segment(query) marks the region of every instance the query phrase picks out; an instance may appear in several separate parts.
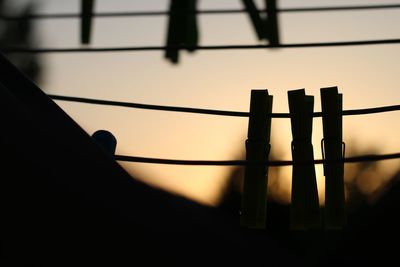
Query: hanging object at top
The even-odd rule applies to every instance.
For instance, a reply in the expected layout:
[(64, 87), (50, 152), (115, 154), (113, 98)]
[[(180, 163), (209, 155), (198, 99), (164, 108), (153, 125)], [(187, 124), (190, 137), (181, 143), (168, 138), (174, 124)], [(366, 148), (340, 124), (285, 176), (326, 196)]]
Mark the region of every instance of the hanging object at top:
[(81, 0), (81, 43), (84, 44), (89, 44), (91, 35), (92, 25), (93, 10), (94, 8), (95, 0)]
[(277, 47), (280, 44), (278, 19), (277, 12), (278, 12), (277, 7), (277, 0), (264, 0), (266, 1), (267, 11), (266, 27), (267, 33), (267, 39), (269, 40), (269, 44), (273, 47)]
[(189, 52), (194, 52), (195, 48), (198, 44), (199, 37), (197, 19), (196, 12), (197, 0), (171, 0), (170, 4), (169, 19), (167, 36), (167, 40), (165, 57), (173, 63), (178, 63), (179, 59), (179, 54), (180, 46), (185, 46)]
[(259, 40), (267, 39), (266, 23), (265, 22), (260, 13), (253, 0), (242, 0), (242, 1), (249, 16), (256, 33)]
[(259, 40), (268, 40), (271, 47), (277, 47), (280, 43), (279, 38), (278, 21), (276, 0), (265, 0), (266, 10), (266, 16), (262, 16), (262, 12), (258, 9), (253, 0), (241, 0), (250, 18), (252, 24), (255, 30), (257, 36)]

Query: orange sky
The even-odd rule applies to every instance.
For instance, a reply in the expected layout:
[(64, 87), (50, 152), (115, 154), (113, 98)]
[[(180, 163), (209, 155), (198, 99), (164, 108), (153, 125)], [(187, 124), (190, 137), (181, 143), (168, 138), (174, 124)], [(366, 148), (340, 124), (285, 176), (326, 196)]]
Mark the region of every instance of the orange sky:
[[(398, 73), (400, 62), (400, 45), (382, 45), (376, 46), (264, 50), (198, 51), (190, 56), (182, 52), (181, 63), (176, 67), (164, 60), (162, 52), (138, 52), (82, 54), (51, 54), (43, 57), (45, 78), (42, 86), (48, 93), (144, 103), (248, 111), (250, 90), (254, 88), (267, 88), (274, 97), (273, 112), (288, 112), (287, 90), (305, 88), (307, 93), (315, 96), (315, 110), (320, 110), (319, 91), (321, 87), (338, 86), (344, 97), (344, 109), (351, 109), (396, 104), (400, 104), (400, 77)], [(247, 119), (127, 109), (58, 102), (62, 107), (90, 133), (100, 128), (112, 131), (118, 139), (117, 154), (182, 159), (206, 159), (225, 160), (238, 158), (243, 148), (247, 127)], [(282, 43), (400, 38), (400, 9), (371, 11), (283, 14), (279, 16)], [(126, 168), (141, 174), (149, 182), (211, 205), (218, 200), (218, 194), (229, 167), (192, 167), (134, 164), (125, 164)], [(121, 46), (164, 45), (166, 17), (145, 18), (95, 19), (92, 46)], [(397, 135), (399, 113), (344, 118), (344, 134), (348, 149), (354, 147), (377, 148), (382, 153), (399, 152), (400, 146)], [(247, 17), (242, 14), (232, 15), (203, 15), (199, 17), (201, 44), (257, 44), (255, 35)], [(37, 24), (40, 45), (44, 47), (79, 47), (78, 20), (46, 20)], [(146, 10), (165, 10), (169, 2), (160, 0), (144, 1), (105, 1), (98, 1), (97, 11)], [(290, 120), (277, 119), (272, 122), (273, 151), (281, 153), (282, 159), (290, 159)], [(384, 4), (397, 1), (331, 1), (279, 1), (281, 7), (300, 6)], [(78, 10), (78, 1), (43, 1), (38, 11), (47, 12), (73, 12)], [(202, 8), (240, 8), (240, 1), (227, 0), (223, 1), (199, 0)], [(315, 119), (313, 139), (316, 158), (320, 158), (321, 120)], [(317, 170), (319, 186), (323, 185), (322, 173), (319, 166)], [(397, 165), (389, 164), (384, 168), (389, 175)], [(286, 178), (290, 186), (290, 168), (285, 168)]]

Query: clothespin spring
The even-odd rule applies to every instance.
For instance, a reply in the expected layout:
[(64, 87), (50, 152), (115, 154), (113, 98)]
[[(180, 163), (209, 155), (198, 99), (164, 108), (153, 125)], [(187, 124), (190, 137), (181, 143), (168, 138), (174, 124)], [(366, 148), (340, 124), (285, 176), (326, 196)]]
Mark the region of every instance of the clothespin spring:
[[(325, 161), (326, 157), (325, 156), (325, 143), (326, 141), (324, 137), (322, 140), (321, 138), (321, 146), (322, 158), (324, 162), (323, 164), (324, 168), (323, 167), (324, 174), (325, 176), (325, 172), (327, 167), (327, 163)], [(342, 142), (342, 160), (345, 156), (345, 149), (346, 147), (345, 142), (342, 141), (341, 144)]]

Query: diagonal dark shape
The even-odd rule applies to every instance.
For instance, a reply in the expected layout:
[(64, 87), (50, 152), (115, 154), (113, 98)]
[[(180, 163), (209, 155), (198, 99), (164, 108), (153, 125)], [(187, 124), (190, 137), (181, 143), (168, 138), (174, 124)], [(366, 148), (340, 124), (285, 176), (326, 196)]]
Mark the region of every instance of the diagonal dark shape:
[[(2, 124), (0, 135), (1, 162), (0, 199), (2, 209), (1, 248), (4, 253), (0, 263), (53, 265), (79, 262), (119, 264), (134, 263), (145, 261), (147, 266), (161, 263), (182, 266), (196, 258), (196, 264), (242, 262), (252, 248), (233, 223), (215, 210), (149, 187), (135, 180), (121, 167), (81, 128), (44, 93), (21, 73), (4, 57), (0, 55), (0, 117)], [(272, 256), (276, 254), (269, 237), (263, 240), (265, 247), (270, 247)], [(228, 256), (232, 253), (239, 256), (233, 258)]]

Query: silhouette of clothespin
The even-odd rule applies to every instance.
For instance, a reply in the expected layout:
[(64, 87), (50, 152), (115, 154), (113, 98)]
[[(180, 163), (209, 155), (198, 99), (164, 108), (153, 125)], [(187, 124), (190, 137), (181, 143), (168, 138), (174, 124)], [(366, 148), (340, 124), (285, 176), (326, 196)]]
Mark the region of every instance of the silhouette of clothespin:
[[(248, 138), (246, 141), (246, 160), (253, 161), (267, 162), (270, 150), (270, 146), (271, 118), (273, 97), (268, 95), (268, 90), (251, 90), (250, 114), (248, 128)], [(253, 228), (265, 228), (266, 218), (267, 193), (268, 173), (268, 165), (247, 165), (245, 171), (245, 175), (243, 189), (240, 225)]]
[(342, 119), (343, 99), (342, 94), (339, 94), (337, 87), (331, 87), (329, 88), (323, 88), (320, 90), (321, 96), (323, 131), (323, 138), (321, 142), (321, 145), (323, 157), (326, 161), (324, 165), (324, 174), (326, 178), (325, 185), (325, 227), (329, 229), (339, 229), (344, 227), (346, 222), (345, 213), (344, 173), (344, 164), (343, 160), (344, 156), (344, 146), (342, 134)]
[(98, 144), (108, 153), (113, 156), (114, 156), (116, 148), (117, 142), (116, 138), (114, 136), (111, 132), (104, 130), (99, 130), (94, 133), (93, 133), (92, 137), (95, 141)]
[(180, 46), (186, 46), (188, 52), (194, 52), (195, 48), (198, 44), (198, 29), (196, 12), (197, 0), (171, 0), (170, 5), (169, 20), (167, 38), (166, 50), (165, 57), (173, 63), (178, 63), (179, 59), (179, 54)]
[(259, 40), (267, 39), (266, 23), (265, 22), (255, 4), (253, 0), (242, 0), (243, 3), (247, 12), (248, 12), (249, 16)]
[(266, 10), (266, 17), (264, 18), (256, 6), (253, 0), (242, 0), (242, 1), (249, 16), (256, 33), (259, 40), (268, 40), (270, 45), (274, 47), (278, 46), (280, 42), (279, 39), (278, 21), (276, 0), (265, 0)]
[(266, 22), (267, 34), (270, 46), (275, 47), (279, 46), (280, 42), (279, 33), (278, 23), (277, 8), (277, 3), (276, 5), (277, 0), (266, 0), (267, 12), (267, 18)]
[(92, 27), (92, 21), (94, 5), (95, 0), (81, 0), (81, 43), (84, 44), (89, 44), (90, 42), (91, 33)]
[(308, 229), (319, 228), (321, 224), (318, 194), (315, 169), (313, 161), (314, 160), (313, 149), (311, 138), (312, 133), (314, 96), (306, 96), (304, 88), (299, 90), (293, 90), (288, 92), (289, 108), (290, 112), (292, 133), (293, 137), (292, 146), (293, 170), (292, 181), (291, 210), (291, 228), (294, 230), (304, 230)]

